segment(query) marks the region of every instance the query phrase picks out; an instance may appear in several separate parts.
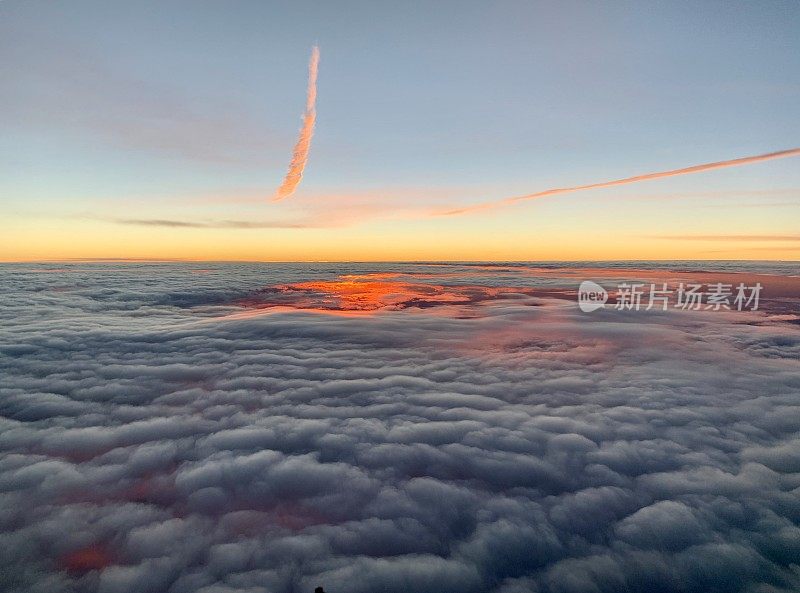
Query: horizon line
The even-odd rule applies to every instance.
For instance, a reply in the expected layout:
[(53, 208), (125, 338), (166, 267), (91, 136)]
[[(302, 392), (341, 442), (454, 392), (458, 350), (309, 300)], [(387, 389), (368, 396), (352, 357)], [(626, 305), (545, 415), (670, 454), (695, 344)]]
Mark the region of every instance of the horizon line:
[(331, 259), (277, 260), (221, 259), (160, 258), (121, 258), (109, 257), (107, 258), (53, 258), (10, 260), (0, 259), (0, 264), (76, 263), (250, 263), (254, 264), (261, 263), (302, 264), (322, 263), (341, 264), (347, 263), (358, 264), (427, 264), (478, 263), (601, 263), (616, 262), (620, 263), (659, 262), (762, 262), (785, 263), (800, 263), (800, 259), (729, 258), (696, 258), (688, 259), (674, 258), (652, 259), (489, 259), (430, 259), (366, 260)]

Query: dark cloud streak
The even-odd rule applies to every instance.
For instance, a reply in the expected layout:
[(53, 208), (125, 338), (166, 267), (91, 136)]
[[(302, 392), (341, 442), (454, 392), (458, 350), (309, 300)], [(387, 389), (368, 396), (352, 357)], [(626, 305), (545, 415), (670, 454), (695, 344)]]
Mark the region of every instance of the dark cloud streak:
[(165, 219), (113, 219), (113, 222), (124, 225), (149, 226), (175, 228), (232, 229), (253, 229), (276, 228), (315, 228), (315, 226), (309, 223), (295, 222), (271, 221), (242, 221), (232, 220), (210, 221), (188, 221)]

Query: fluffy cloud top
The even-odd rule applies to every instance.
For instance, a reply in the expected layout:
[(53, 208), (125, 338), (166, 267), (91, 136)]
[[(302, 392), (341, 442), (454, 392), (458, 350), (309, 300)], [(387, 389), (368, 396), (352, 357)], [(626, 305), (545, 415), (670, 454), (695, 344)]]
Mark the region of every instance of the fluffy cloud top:
[[(526, 276), (465, 266), (446, 268), (447, 277), (430, 278), (432, 266), (289, 266), (81, 264), (48, 274), (45, 267), (4, 266), (0, 313), (0, 588), (5, 591), (89, 593), (282, 593), (311, 591), (319, 584), (332, 593), (405, 592), (515, 592), (792, 591), (800, 589), (800, 332), (796, 324), (754, 313), (578, 311), (573, 301), (546, 298), (528, 289), (571, 286), (574, 274)], [(399, 306), (392, 290), (391, 306), (360, 317), (340, 317), (327, 310), (286, 310), (292, 299), (328, 298), (318, 290), (298, 292), (303, 283), (342, 282), (342, 273), (399, 272), (413, 286), (436, 283), (434, 307)], [(262, 309), (264, 288), (287, 286), (278, 309)], [(442, 285), (469, 299), (441, 298)]]

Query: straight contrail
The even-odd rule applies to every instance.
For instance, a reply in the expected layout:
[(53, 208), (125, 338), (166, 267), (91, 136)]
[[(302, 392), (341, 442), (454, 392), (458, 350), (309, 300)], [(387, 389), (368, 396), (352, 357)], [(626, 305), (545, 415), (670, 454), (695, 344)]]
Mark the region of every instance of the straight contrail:
[(293, 151), (293, 155), (286, 175), (281, 185), (276, 191), (271, 201), (280, 201), (292, 195), (300, 182), (306, 165), (313, 135), (316, 117), (316, 110), (317, 80), (319, 60), (319, 47), (313, 46), (309, 66), (309, 72), (306, 105), (303, 117), (303, 124), (296, 144)]
[(550, 189), (530, 194), (479, 204), (462, 208), (438, 212), (439, 215), (450, 216), (497, 208), (513, 204), (522, 201), (540, 198), (553, 195), (576, 192), (585, 190), (623, 185), (667, 177), (691, 174), (710, 170), (745, 165), (775, 159), (796, 156), (800, 155), (800, 148), (794, 148), (775, 152), (723, 161), (703, 164), (671, 170), (644, 174), (621, 179), (571, 187), (557, 188)]

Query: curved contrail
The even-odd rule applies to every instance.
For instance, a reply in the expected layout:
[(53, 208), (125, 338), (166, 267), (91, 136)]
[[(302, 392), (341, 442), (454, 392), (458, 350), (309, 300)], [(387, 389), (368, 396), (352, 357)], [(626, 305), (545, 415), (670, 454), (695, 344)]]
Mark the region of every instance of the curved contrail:
[(723, 161), (703, 164), (672, 170), (643, 174), (616, 180), (601, 182), (578, 186), (550, 189), (530, 194), (454, 209), (438, 212), (439, 215), (450, 216), (491, 209), (513, 204), (522, 201), (544, 197), (553, 195), (628, 184), (666, 177), (690, 174), (716, 169), (744, 165), (769, 160), (800, 155), (800, 148), (794, 148), (775, 152)]
[(296, 144), (293, 151), (293, 155), (286, 175), (282, 183), (273, 196), (272, 201), (280, 201), (292, 195), (295, 191), (302, 178), (303, 172), (306, 165), (313, 135), (316, 116), (315, 108), (317, 91), (317, 78), (320, 53), (318, 46), (313, 46), (309, 66), (309, 73), (307, 95), (305, 112), (303, 116), (303, 124)]

